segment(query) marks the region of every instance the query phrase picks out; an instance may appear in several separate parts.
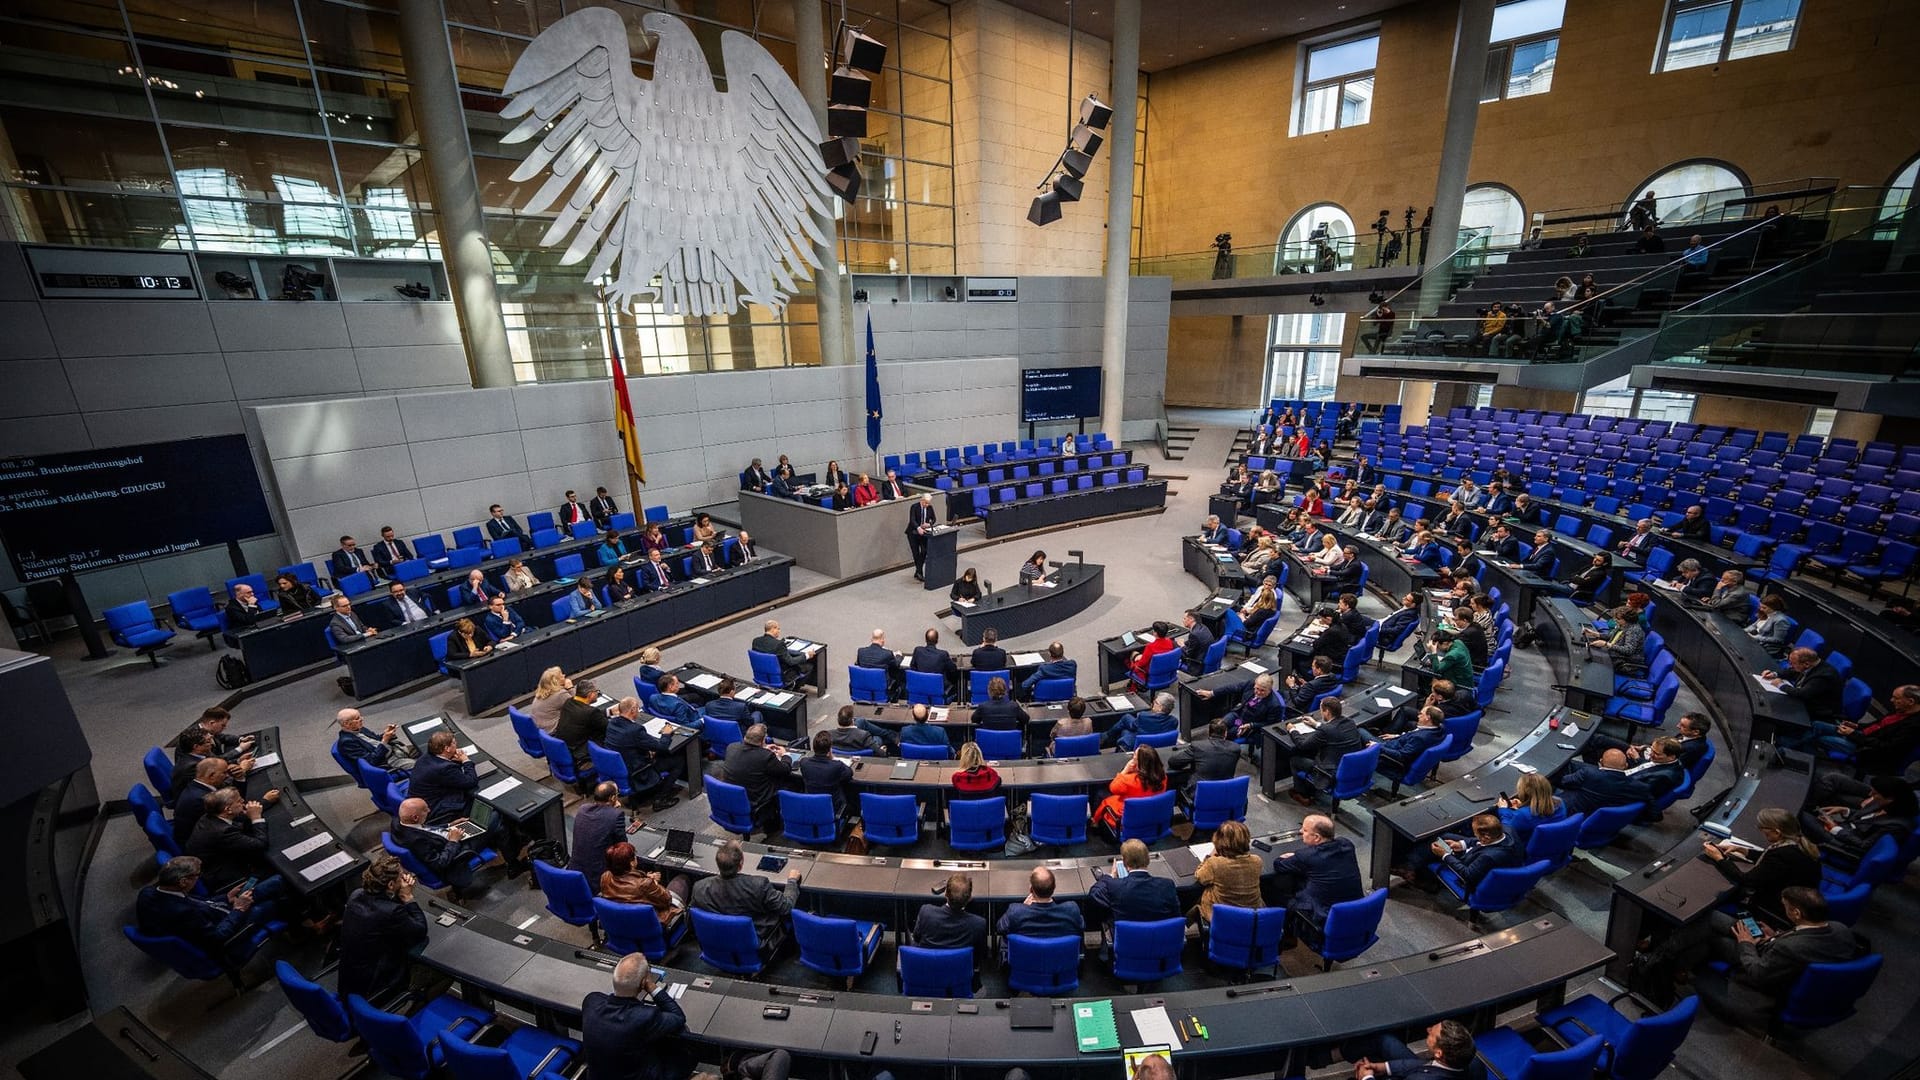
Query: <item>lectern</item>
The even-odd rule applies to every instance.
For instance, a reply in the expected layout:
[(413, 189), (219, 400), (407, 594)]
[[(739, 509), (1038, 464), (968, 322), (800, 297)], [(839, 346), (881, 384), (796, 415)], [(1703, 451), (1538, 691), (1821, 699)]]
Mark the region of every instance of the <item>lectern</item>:
[(949, 589), (957, 577), (957, 535), (960, 530), (952, 526), (939, 526), (929, 531), (926, 537), (927, 549), (923, 572), (925, 590)]

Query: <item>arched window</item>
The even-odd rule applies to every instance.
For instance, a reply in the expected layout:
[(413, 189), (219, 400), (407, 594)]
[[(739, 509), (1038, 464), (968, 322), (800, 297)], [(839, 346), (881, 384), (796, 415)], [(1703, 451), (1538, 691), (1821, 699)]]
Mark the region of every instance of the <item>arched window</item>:
[(1716, 220), (1727, 202), (1741, 198), (1750, 193), (1751, 187), (1746, 177), (1729, 163), (1709, 159), (1696, 159), (1669, 166), (1634, 189), (1625, 205), (1631, 206), (1651, 191), (1656, 193), (1656, 213), (1661, 224), (1677, 226), (1695, 222)]
[(1910, 203), (1916, 183), (1920, 178), (1920, 154), (1912, 159), (1889, 181), (1881, 206), (1881, 215), (1882, 220), (1900, 214)]
[(1279, 251), (1276, 256), (1276, 272), (1283, 267), (1291, 267), (1294, 272), (1314, 272), (1319, 269), (1320, 243), (1323, 239), (1334, 252), (1337, 270), (1352, 268), (1354, 226), (1351, 218), (1343, 209), (1332, 203), (1313, 204), (1297, 213), (1282, 232)]
[(1523, 239), (1526, 220), (1523, 204), (1512, 190), (1502, 185), (1488, 183), (1470, 186), (1465, 194), (1460, 220), (1460, 229), (1463, 234), (1470, 229), (1482, 229), (1491, 231), (1486, 239), (1489, 246), (1513, 246)]

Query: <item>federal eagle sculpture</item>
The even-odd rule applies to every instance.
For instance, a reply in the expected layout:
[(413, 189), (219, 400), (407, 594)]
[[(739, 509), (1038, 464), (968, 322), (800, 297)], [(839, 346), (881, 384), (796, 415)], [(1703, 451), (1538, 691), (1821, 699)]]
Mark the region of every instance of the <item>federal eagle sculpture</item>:
[(830, 206), (813, 112), (789, 76), (763, 47), (741, 32), (724, 31), (720, 39), (728, 90), (718, 91), (702, 47), (686, 24), (666, 13), (648, 13), (640, 24), (656, 40), (651, 81), (635, 76), (622, 17), (611, 10), (589, 7), (558, 20), (527, 46), (507, 80), (505, 118), (524, 118), (502, 142), (539, 141), (511, 176), (516, 182), (551, 173), (524, 209), (533, 214), (559, 206), (541, 244), (568, 243), (560, 263), (571, 266), (594, 254), (585, 280), (607, 279), (605, 298), (621, 310), (640, 302), (657, 303), (669, 314), (698, 317), (729, 314), (744, 300), (779, 311), (819, 262), (810, 245), (829, 242), (813, 217)]

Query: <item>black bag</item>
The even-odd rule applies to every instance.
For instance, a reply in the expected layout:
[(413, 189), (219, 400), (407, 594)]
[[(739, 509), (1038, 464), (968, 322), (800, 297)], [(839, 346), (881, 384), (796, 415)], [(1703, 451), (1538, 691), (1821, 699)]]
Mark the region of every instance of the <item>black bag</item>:
[(227, 654), (220, 657), (216, 667), (216, 682), (219, 687), (230, 691), (247, 685), (251, 680), (250, 672), (242, 659), (235, 655)]
[(1513, 635), (1512, 643), (1516, 648), (1530, 648), (1536, 641), (1538, 634), (1537, 627), (1533, 623), (1517, 624)]
[(566, 848), (560, 841), (552, 839), (540, 839), (532, 842), (527, 846), (526, 853), (529, 862), (537, 860), (546, 862), (550, 865), (563, 868), (568, 864), (568, 854)]

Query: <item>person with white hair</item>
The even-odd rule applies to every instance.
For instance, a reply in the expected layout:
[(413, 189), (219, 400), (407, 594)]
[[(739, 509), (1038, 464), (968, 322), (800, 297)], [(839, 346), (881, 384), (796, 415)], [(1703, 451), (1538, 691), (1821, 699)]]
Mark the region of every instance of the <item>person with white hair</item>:
[[(689, 1080), (697, 1063), (683, 1039), (687, 1020), (678, 1002), (656, 980), (647, 957), (634, 952), (622, 958), (614, 969), (611, 993), (590, 992), (582, 1002), (582, 1045), (591, 1077), (639, 1080)], [(785, 1049), (775, 1049), (762, 1054), (736, 1059), (729, 1070), (747, 1080), (788, 1080), (792, 1059)]]

